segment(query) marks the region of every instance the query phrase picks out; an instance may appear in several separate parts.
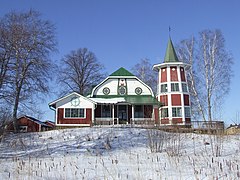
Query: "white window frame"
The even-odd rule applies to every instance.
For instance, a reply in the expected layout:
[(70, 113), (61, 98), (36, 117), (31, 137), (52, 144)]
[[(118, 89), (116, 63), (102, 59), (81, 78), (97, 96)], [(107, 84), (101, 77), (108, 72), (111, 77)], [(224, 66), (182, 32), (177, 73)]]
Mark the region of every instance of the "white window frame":
[(184, 107), (185, 113), (185, 117), (189, 118), (190, 116), (191, 118), (191, 111), (190, 107)]
[[(69, 119), (85, 119), (86, 117), (86, 109), (84, 108), (64, 108), (64, 118)], [(84, 116), (82, 117), (71, 117), (71, 109), (83, 109), (84, 111)], [(65, 114), (66, 113), (66, 109), (70, 109), (70, 117), (66, 117)]]
[[(172, 117), (176, 118), (181, 117), (182, 117), (182, 108), (180, 107), (172, 107)], [(174, 109), (176, 109), (176, 117), (174, 114)], [(179, 111), (178, 112), (178, 110), (179, 110)]]
[[(19, 131), (22, 132), (27, 132), (28, 128), (28, 126), (24, 125), (23, 126), (19, 126)], [(22, 130), (21, 131), (21, 129), (22, 129)]]
[[(188, 92), (188, 87), (186, 83), (182, 83), (182, 92)], [(185, 85), (186, 89), (183, 88)]]
[(171, 92), (179, 92), (179, 83), (171, 83)]
[[(162, 93), (168, 92), (168, 85), (166, 84), (161, 84), (161, 88), (160, 86), (161, 90), (160, 88), (161, 92)], [(163, 88), (164, 87), (166, 88)], [(164, 90), (164, 91), (163, 92), (163, 90)]]
[[(169, 118), (169, 113), (168, 108), (162, 108), (161, 111), (161, 118), (164, 119), (165, 118)], [(167, 116), (165, 116), (165, 115), (167, 111)], [(166, 111), (166, 112), (163, 111), (167, 110)]]

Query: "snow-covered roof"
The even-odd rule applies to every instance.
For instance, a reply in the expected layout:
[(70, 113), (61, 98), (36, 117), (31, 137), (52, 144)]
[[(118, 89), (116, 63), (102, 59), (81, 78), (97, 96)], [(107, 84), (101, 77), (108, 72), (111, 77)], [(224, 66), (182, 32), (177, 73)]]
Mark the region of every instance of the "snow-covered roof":
[(82, 95), (76, 92), (73, 92), (69, 94), (54, 101), (50, 103), (49, 102), (49, 107), (54, 107), (55, 109), (55, 104), (60, 101), (64, 99), (69, 97), (70, 96), (75, 95), (81, 97), (86, 100), (93, 102), (91, 103), (96, 103), (90, 99), (90, 98), (82, 96)]
[(35, 118), (25, 115), (26, 116), (23, 116), (17, 119), (26, 118), (34, 122), (43, 126), (52, 127), (39, 120)]

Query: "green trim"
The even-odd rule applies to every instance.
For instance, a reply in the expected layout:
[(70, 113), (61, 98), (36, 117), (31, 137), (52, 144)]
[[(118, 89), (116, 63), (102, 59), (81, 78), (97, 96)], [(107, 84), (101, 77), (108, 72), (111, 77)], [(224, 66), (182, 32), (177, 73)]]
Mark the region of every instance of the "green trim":
[(167, 48), (164, 60), (164, 63), (173, 62), (179, 62), (178, 58), (176, 53), (172, 42), (171, 39), (169, 39)]
[(122, 67), (120, 68), (114, 72), (110, 75), (108, 76), (135, 76), (124, 68)]

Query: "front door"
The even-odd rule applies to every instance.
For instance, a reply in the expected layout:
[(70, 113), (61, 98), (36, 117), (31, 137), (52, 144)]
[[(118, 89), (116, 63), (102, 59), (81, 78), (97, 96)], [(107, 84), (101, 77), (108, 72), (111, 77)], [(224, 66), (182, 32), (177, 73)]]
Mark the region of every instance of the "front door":
[(127, 105), (118, 105), (118, 112), (119, 124), (126, 124), (128, 119), (127, 114)]

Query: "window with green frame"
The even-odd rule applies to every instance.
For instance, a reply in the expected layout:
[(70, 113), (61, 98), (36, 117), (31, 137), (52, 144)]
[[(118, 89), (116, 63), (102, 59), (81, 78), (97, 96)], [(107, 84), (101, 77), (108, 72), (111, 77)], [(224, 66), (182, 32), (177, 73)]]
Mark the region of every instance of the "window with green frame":
[(65, 108), (65, 118), (84, 118), (85, 116), (85, 110), (82, 108)]

